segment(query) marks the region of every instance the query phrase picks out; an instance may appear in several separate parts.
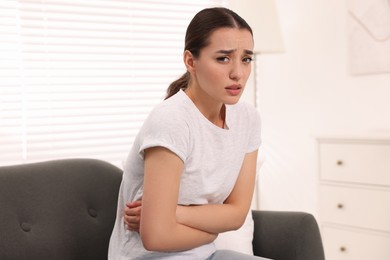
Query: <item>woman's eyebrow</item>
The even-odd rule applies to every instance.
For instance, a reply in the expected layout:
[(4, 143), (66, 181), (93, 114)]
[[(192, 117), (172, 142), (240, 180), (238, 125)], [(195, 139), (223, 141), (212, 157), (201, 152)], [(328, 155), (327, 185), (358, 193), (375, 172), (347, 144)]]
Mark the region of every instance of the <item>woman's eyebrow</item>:
[[(226, 54), (230, 54), (236, 51), (236, 49), (233, 49), (229, 50), (219, 50), (215, 52), (217, 53)], [(249, 55), (253, 55), (254, 54), (252, 50), (244, 50), (244, 53)]]
[(229, 50), (219, 50), (215, 52), (217, 53), (226, 54), (230, 54), (234, 52), (235, 50), (236, 52), (236, 49), (233, 49)]

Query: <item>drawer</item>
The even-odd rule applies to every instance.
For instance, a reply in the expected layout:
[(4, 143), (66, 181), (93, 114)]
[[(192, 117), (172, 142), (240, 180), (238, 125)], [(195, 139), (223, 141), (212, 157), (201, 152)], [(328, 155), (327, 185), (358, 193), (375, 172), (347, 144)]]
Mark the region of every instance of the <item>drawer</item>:
[(384, 234), (354, 231), (334, 228), (330, 227), (322, 227), (322, 234), (326, 259), (333, 260), (367, 260), (371, 259), (378, 260), (390, 260), (390, 235)]
[(377, 230), (381, 230), (390, 232), (390, 190), (368, 189), (354, 188), (350, 187), (327, 185), (320, 185), (320, 208), (322, 221), (330, 223), (339, 224)]
[(326, 180), (381, 185), (390, 185), (390, 145), (388, 144), (351, 143), (319, 143), (320, 171), (321, 179)]
[(370, 259), (381, 260), (390, 260), (390, 235), (384, 234), (379, 234), (359, 231), (347, 230), (330, 227), (322, 227), (322, 234), (326, 259), (333, 260), (366, 260)]

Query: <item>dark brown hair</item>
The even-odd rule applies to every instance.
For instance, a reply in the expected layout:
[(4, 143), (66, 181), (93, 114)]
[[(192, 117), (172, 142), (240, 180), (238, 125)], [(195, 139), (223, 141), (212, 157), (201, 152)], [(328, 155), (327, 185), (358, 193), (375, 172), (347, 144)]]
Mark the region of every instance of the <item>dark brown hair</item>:
[[(197, 13), (191, 21), (187, 28), (185, 38), (185, 45), (184, 50), (190, 51), (195, 58), (199, 57), (201, 49), (208, 45), (210, 36), (215, 30), (222, 28), (231, 28), (246, 29), (253, 35), (252, 29), (243, 18), (231, 10), (223, 7), (217, 7), (211, 8), (204, 9)], [(190, 73), (187, 71), (178, 79), (170, 84), (167, 90), (167, 94), (166, 99), (177, 93), (181, 89), (187, 88), (190, 78)]]

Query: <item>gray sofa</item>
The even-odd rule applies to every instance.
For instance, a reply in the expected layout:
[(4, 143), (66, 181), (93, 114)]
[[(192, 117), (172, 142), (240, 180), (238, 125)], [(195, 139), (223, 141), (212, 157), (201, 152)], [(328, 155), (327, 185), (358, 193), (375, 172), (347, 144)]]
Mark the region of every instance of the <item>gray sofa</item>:
[[(115, 218), (118, 190), (121, 181), (122, 173), (120, 169), (106, 162), (90, 159), (67, 159), (39, 163), (0, 167), (0, 260), (101, 260), (106, 259), (109, 239)], [(255, 254), (277, 260), (323, 260), (324, 256), (322, 244), (318, 226), (312, 215), (306, 213), (288, 212), (253, 211), (255, 226), (253, 246)]]

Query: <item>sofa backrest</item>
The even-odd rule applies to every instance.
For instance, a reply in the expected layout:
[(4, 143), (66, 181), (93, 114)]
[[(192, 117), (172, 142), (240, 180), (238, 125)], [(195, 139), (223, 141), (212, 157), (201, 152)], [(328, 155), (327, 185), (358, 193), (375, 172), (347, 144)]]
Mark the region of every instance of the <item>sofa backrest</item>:
[(29, 164), (0, 167), (0, 260), (46, 260), (94, 260), (107, 259), (108, 243), (115, 220), (119, 187), (122, 177), (122, 170), (106, 162), (90, 159), (66, 159)]

